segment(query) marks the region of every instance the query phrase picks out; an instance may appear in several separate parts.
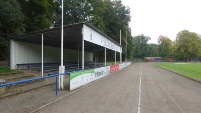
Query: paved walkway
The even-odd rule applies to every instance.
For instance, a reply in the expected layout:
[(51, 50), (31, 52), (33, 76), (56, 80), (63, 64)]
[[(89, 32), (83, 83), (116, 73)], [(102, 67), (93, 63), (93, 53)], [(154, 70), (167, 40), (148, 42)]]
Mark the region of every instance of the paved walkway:
[[(150, 63), (138, 63), (130, 66), (124, 69), (86, 87), (70, 95), (68, 91), (59, 92), (59, 96), (61, 96), (64, 98), (58, 97), (54, 97), (53, 85), (48, 87), (39, 89), (35, 92), (29, 92), (10, 98), (4, 100), (0, 100), (0, 112), (21, 112), (19, 113), (33, 111), (38, 108), (42, 106), (47, 106), (36, 112), (41, 113), (200, 113), (201, 109), (201, 84), (199, 83), (173, 73), (157, 67)], [(54, 99), (58, 99), (58, 101), (49, 105)]]

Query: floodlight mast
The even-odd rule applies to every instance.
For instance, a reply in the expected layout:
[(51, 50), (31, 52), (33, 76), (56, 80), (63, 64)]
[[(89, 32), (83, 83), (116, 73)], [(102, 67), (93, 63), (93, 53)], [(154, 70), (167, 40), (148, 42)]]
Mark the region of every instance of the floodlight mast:
[(63, 0), (62, 1), (62, 25), (61, 29), (62, 27), (61, 32), (61, 66), (63, 66)]
[[(59, 73), (61, 74), (65, 73), (65, 67), (63, 65), (63, 0), (62, 1), (62, 21), (61, 25), (62, 23), (61, 28), (61, 66), (59, 68)], [(59, 76), (59, 90), (61, 87), (62, 91), (64, 87), (63, 84), (64, 79), (63, 81), (64, 77), (63, 76)]]

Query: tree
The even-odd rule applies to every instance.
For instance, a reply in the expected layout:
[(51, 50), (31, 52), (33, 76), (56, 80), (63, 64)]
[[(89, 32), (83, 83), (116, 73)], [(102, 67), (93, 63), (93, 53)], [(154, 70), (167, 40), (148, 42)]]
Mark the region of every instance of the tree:
[(188, 30), (184, 30), (182, 31), (177, 34), (176, 41), (176, 45), (175, 50), (176, 48), (175, 52), (177, 53), (176, 56), (178, 59), (187, 61), (190, 60), (194, 60), (198, 58), (200, 55), (201, 57), (201, 37), (197, 34), (193, 32), (189, 32)]
[(136, 36), (133, 38), (134, 50), (134, 57), (139, 58), (143, 58), (147, 56), (148, 54), (148, 44), (147, 43), (151, 38), (147, 36), (144, 36), (143, 34), (141, 35)]
[(24, 22), (26, 26), (26, 32), (36, 31), (44, 29), (49, 29), (53, 22), (53, 18), (55, 13), (56, 6), (55, 6), (57, 2), (53, 0), (18, 0), (22, 8), (22, 12), (23, 12), (25, 16), (25, 20)]
[(24, 23), (23, 25), (24, 16), (22, 12), (21, 11), (20, 4), (15, 0), (8, 0), (4, 1), (0, 1), (0, 35), (3, 37), (8, 37), (13, 35), (17, 35), (21, 34), (24, 30)]
[(21, 11), (20, 4), (15, 0), (1, 0), (0, 3), (0, 49), (1, 53), (0, 56), (0, 60), (7, 60), (9, 57), (9, 37), (14, 35), (18, 35), (22, 33), (23, 33), (24, 29), (24, 23), (23, 25), (24, 16), (22, 12)]
[(156, 44), (148, 44), (148, 55), (146, 56), (150, 57), (154, 57), (158, 56), (157, 46), (159, 45)]
[(164, 36), (160, 35), (158, 39), (158, 45), (159, 43), (157, 50), (158, 48), (158, 53), (160, 57), (165, 57), (165, 58), (173, 56), (172, 55), (172, 48), (171, 50), (172, 46), (172, 41), (166, 36)]
[(90, 0), (64, 0), (64, 20), (65, 24), (69, 24), (81, 22), (86, 21), (88, 21), (90, 17), (90, 12), (93, 8)]

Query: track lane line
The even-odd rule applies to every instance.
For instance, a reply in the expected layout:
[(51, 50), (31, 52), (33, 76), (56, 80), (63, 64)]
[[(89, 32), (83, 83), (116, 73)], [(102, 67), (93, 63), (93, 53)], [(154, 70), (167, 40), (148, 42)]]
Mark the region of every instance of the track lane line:
[(140, 77), (139, 84), (139, 89), (138, 102), (138, 108), (137, 113), (140, 113), (141, 109), (141, 84), (142, 80), (141, 82), (142, 69), (142, 64), (141, 62), (140, 68), (140, 72), (139, 73)]

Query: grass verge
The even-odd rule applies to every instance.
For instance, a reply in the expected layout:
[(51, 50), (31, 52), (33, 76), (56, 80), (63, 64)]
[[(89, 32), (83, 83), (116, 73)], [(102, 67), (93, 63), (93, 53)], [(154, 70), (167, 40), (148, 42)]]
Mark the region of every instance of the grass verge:
[(0, 74), (8, 74), (15, 73), (15, 70), (11, 70), (10, 68), (6, 66), (2, 66), (1, 68), (0, 66)]
[(158, 66), (172, 71), (183, 75), (196, 80), (201, 81), (201, 63), (155, 63), (157, 64), (154, 64)]

